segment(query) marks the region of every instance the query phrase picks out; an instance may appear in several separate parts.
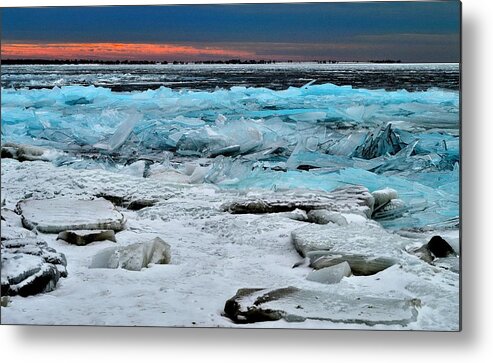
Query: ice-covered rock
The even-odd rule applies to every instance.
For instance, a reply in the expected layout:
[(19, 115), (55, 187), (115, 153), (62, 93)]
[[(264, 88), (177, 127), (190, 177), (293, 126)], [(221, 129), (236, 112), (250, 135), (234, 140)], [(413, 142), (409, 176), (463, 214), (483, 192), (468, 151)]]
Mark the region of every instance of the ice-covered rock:
[(17, 295), (26, 296), (49, 291), (54, 289), (60, 277), (67, 277), (66, 265), (67, 263), (64, 255), (47, 246), (47, 244), (34, 238), (22, 238), (20, 239), (11, 239), (2, 241), (1, 250), (2, 265), (1, 272), (1, 291), (2, 295), (8, 295), (12, 296)]
[(97, 241), (102, 241), (106, 240), (116, 242), (115, 233), (113, 230), (68, 230), (59, 233), (57, 238), (66, 241), (66, 242), (80, 246), (84, 246), (90, 243)]
[(241, 289), (237, 291), (236, 295), (227, 301), (224, 309), (225, 315), (238, 324), (245, 324), (266, 321), (273, 321), (282, 319), (288, 322), (300, 322), (309, 319), (338, 323), (392, 326), (405, 326), (417, 319), (420, 303), (418, 299), (401, 298), (403, 299), (375, 297), (355, 294), (340, 295), (328, 292), (304, 290), (292, 287), (276, 289)]
[(132, 244), (127, 246), (109, 248), (102, 251), (95, 255), (90, 266), (92, 268), (121, 268), (133, 271), (139, 271), (143, 268), (147, 268), (149, 264), (168, 264), (171, 260), (170, 246), (160, 238), (157, 237), (150, 241)]
[(440, 236), (433, 236), (427, 244), (425, 244), (418, 248), (412, 248), (408, 251), (412, 254), (418, 257), (424, 261), (429, 263), (433, 263), (437, 259), (456, 258), (457, 254), (451, 245), (444, 239)]
[(452, 256), (456, 256), (456, 253), (450, 244), (444, 239), (440, 236), (433, 236), (430, 240), (427, 245), (430, 251), (435, 257), (440, 258)]
[(125, 221), (123, 215), (115, 209), (112, 203), (104, 199), (94, 200), (80, 200), (64, 198), (54, 198), (56, 199), (36, 200), (27, 200), (19, 202), (17, 206), (18, 210), (22, 215), (24, 227), (31, 229), (36, 229), (41, 232), (48, 233), (57, 233), (68, 230), (89, 229), (110, 229), (118, 231), (123, 229)]
[(339, 282), (345, 277), (349, 277), (351, 274), (351, 268), (348, 262), (344, 261), (337, 264), (312, 271), (307, 275), (307, 280), (318, 282), (326, 284), (334, 284)]
[(1, 296), (0, 299), (0, 306), (3, 307), (7, 307), (9, 305), (10, 301), (10, 297), (8, 296)]
[(392, 266), (398, 262), (397, 258), (379, 257), (372, 255), (367, 255), (344, 253), (321, 251), (312, 251), (307, 254), (310, 261), (310, 267), (311, 267), (317, 270), (333, 266), (346, 262), (349, 264), (351, 271), (354, 275), (372, 275), (377, 273)]

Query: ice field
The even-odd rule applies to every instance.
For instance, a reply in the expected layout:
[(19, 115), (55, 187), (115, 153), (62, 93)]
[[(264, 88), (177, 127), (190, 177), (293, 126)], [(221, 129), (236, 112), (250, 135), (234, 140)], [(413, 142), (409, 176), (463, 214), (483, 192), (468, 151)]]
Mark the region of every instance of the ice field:
[[(2, 241), (5, 230), (25, 236), (27, 212), (18, 209), (20, 200), (46, 200), (63, 197), (81, 200), (110, 199), (127, 222), (123, 231), (115, 230), (117, 244), (123, 246), (160, 236), (171, 247), (171, 263), (145, 265), (142, 271), (90, 269), (90, 262), (96, 253), (114, 243), (105, 240), (77, 247), (35, 228), (32, 236), (66, 256), (67, 277), (59, 279), (56, 289), (29, 297), (13, 296), (9, 306), (2, 309), (2, 321), (11, 323), (191, 326), (233, 326), (258, 316), (245, 315), (246, 307), (236, 315), (223, 311), (225, 302), (240, 289), (263, 288), (271, 294), (288, 294), (275, 303), (267, 302), (268, 309), (280, 309), (280, 320), (253, 323), (248, 327), (281, 327), (458, 330), (459, 260), (460, 93), (453, 84), (458, 65), (288, 65), (267, 65), (278, 72), (298, 72), (296, 85), (277, 87), (279, 80), (251, 79), (252, 84), (224, 86), (226, 78), (233, 82), (237, 66), (217, 66), (213, 71), (231, 74), (207, 83), (208, 87), (190, 88), (193, 80), (182, 80), (186, 86), (166, 85), (163, 80), (143, 91), (142, 83), (133, 89), (128, 67), (106, 72), (95, 66), (78, 67), (91, 74), (88, 86), (65, 66), (54, 73), (31, 76), (29, 67), (9, 68), (2, 82), (2, 216), (14, 210), (24, 217), (2, 220)], [(302, 239), (331, 243), (320, 250), (349, 254), (349, 266), (336, 284), (312, 280), (335, 278), (326, 271), (307, 279), (315, 260), (291, 267), (302, 259), (296, 236), (301, 227)], [(346, 299), (358, 295), (396, 316), (388, 320), (376, 310), (358, 319), (349, 314), (330, 315), (330, 310), (352, 305)], [(433, 235), (440, 235), (453, 247), (455, 260), (437, 258), (427, 261), (411, 252), (427, 243)], [(361, 260), (393, 261), (389, 267), (365, 276), (355, 272)], [(411, 74), (420, 87), (388, 85), (393, 73), (400, 81)], [(237, 296), (236, 307), (264, 297), (256, 291)], [(329, 296), (337, 292), (337, 306), (314, 303), (314, 295)], [(189, 66), (189, 74), (206, 76), (209, 65)], [(376, 74), (385, 73), (388, 78), (360, 87), (365, 78)], [(352, 85), (339, 85), (325, 81), (341, 82), (348, 73), (360, 79)], [(156, 67), (157, 80), (165, 76), (167, 67)], [(129, 206), (133, 200), (147, 204), (133, 211)], [(290, 305), (295, 301), (306, 308), (302, 313)], [(147, 80), (152, 80), (152, 66), (145, 66)], [(59, 313), (64, 304), (71, 304), (70, 313)], [(249, 70), (255, 75), (263, 69), (253, 65)], [(355, 314), (366, 305), (354, 304)], [(281, 290), (290, 286), (299, 290)]]

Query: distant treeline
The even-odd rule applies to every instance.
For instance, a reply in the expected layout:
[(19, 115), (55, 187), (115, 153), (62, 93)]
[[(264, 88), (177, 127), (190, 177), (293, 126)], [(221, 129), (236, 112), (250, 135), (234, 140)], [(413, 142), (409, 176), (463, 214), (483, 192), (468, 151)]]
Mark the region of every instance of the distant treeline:
[[(111, 65), (126, 64), (146, 65), (153, 64), (175, 64), (173, 65), (184, 64), (264, 64), (287, 63), (297, 62), (290, 60), (286, 61), (266, 60), (242, 60), (238, 59), (222, 60), (190, 61), (160, 61), (138, 60), (98, 60), (76, 59), (57, 59), (53, 60), (43, 59), (5, 59), (0, 61), (1, 64), (8, 65), (43, 65), (80, 64), (107, 64)], [(347, 61), (325, 60), (314, 60), (310, 61), (320, 64), (330, 64), (345, 63), (349, 62), (354, 63), (401, 63), (401, 60), (370, 60), (362, 62), (360, 61)]]

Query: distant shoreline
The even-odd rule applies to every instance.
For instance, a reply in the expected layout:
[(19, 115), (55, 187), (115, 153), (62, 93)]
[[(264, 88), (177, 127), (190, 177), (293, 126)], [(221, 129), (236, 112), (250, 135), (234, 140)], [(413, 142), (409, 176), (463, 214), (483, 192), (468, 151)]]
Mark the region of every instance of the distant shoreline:
[(4, 59), (0, 61), (0, 65), (86, 65), (90, 66), (105, 65), (164, 65), (171, 66), (175, 65), (179, 66), (186, 65), (268, 65), (305, 64), (336, 65), (361, 65), (370, 64), (393, 65), (398, 65), (441, 64), (460, 64), (460, 62), (413, 62), (391, 61), (319, 61), (315, 60), (311, 61), (243, 61), (239, 62), (231, 61), (174, 61), (170, 62), (144, 61), (120, 61), (94, 60), (54, 60), (32, 59)]
[[(174, 65), (203, 64), (234, 65), (236, 64), (241, 65), (274, 64), (296, 63), (337, 64), (344, 64), (348, 63), (353, 64), (363, 63), (388, 64), (397, 64), (406, 63), (399, 60), (378, 60), (356, 61), (317, 60), (305, 61), (299, 61), (285, 60), (281, 61), (277, 60), (246, 60), (234, 59), (226, 60), (186, 61), (177, 60), (171, 61), (158, 61), (136, 60), (101, 60), (75, 59), (56, 59), (52, 60), (44, 59), (2, 59), (0, 64), (9, 65), (50, 65), (73, 64), (77, 65), (90, 64), (126, 65)], [(432, 62), (436, 64), (441, 62)], [(409, 62), (412, 63), (420, 63), (418, 62)]]

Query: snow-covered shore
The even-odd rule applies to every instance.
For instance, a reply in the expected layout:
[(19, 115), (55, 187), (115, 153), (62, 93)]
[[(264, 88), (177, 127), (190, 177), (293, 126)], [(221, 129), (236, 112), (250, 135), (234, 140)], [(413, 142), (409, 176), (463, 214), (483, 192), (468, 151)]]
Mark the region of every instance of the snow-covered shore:
[[(374, 275), (345, 277), (337, 284), (327, 285), (305, 279), (312, 269), (304, 265), (292, 268), (301, 259), (291, 240), (291, 232), (310, 223), (289, 218), (283, 213), (255, 214), (231, 214), (220, 208), (223, 204), (247, 197), (271, 197), (289, 199), (290, 195), (282, 191), (226, 191), (209, 184), (194, 185), (164, 182), (158, 179), (137, 177), (99, 170), (77, 170), (41, 161), (20, 162), (10, 159), (2, 159), (2, 195), (6, 208), (13, 210), (20, 200), (62, 197), (77, 199), (94, 199), (100, 193), (157, 200), (155, 205), (135, 211), (119, 208), (126, 219), (126, 228), (116, 234), (117, 245), (123, 246), (160, 237), (171, 246), (171, 264), (153, 265), (140, 271), (128, 271), (124, 269), (89, 269), (94, 254), (113, 245), (112, 241), (94, 242), (85, 246), (76, 246), (57, 239), (57, 235), (39, 233), (37, 237), (66, 256), (68, 276), (59, 280), (56, 289), (51, 292), (27, 297), (13, 296), (8, 307), (2, 308), (2, 323), (13, 324), (178, 326), (239, 327), (224, 314), (224, 303), (242, 288), (283, 288), (289, 286), (329, 294), (348, 295), (356, 293), (379, 298), (419, 299), (417, 319), (405, 326), (380, 324), (371, 326), (355, 323), (338, 323), (308, 319), (302, 322), (287, 322), (283, 320), (242, 325), (240, 327), (400, 329), (433, 330), (459, 330), (459, 275), (447, 269), (431, 265), (404, 251), (406, 247), (419, 246), (428, 242), (433, 232), (414, 233), (411, 238), (386, 231), (375, 222), (354, 214), (344, 214), (350, 225), (359, 224), (362, 230), (376, 228), (384, 235), (379, 250), (395, 250), (400, 262)], [(458, 250), (458, 230), (438, 232)], [(312, 195), (324, 192), (297, 191), (297, 195)]]

